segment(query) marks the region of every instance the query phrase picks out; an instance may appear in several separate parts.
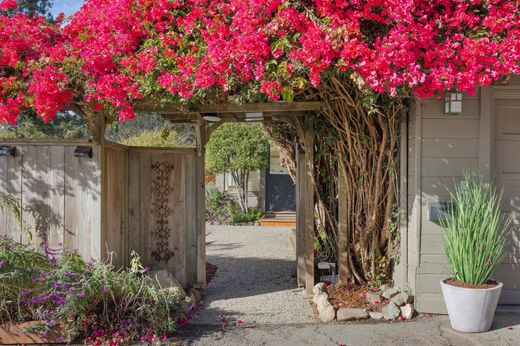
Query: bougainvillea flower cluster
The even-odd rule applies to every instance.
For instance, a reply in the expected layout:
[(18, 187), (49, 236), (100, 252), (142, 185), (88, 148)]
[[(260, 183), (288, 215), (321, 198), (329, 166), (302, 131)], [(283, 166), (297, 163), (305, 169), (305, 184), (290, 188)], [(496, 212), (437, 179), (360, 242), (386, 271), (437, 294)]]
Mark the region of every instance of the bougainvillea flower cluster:
[[(290, 100), (302, 90), (318, 88), (323, 78), (336, 73), (347, 74), (361, 88), (392, 96), (414, 94), (422, 98), (441, 94), (449, 89), (472, 93), (478, 85), (488, 85), (508, 75), (520, 73), (520, 10), (518, 1), (504, 0), (308, 0), (88, 0), (66, 25), (48, 23), (42, 18), (31, 18), (22, 14), (0, 17), (0, 121), (15, 122), (21, 108), (31, 107), (46, 120), (52, 119), (59, 110), (73, 104), (93, 113), (102, 111), (126, 119), (134, 117), (133, 105), (148, 99), (179, 103), (213, 102), (223, 94), (234, 96), (248, 95), (248, 100)], [(16, 1), (0, 1), (0, 8), (12, 8)]]

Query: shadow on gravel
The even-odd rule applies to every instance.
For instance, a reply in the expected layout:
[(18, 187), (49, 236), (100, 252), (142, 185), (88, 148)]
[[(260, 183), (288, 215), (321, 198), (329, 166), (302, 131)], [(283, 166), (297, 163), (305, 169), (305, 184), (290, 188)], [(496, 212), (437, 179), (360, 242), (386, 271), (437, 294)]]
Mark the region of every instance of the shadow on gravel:
[(296, 261), (290, 260), (261, 258), (253, 257), (230, 257), (213, 255), (208, 257), (208, 261), (219, 268), (213, 280), (208, 286), (205, 302), (207, 305), (213, 301), (247, 297), (289, 290), (298, 288), (296, 281)]

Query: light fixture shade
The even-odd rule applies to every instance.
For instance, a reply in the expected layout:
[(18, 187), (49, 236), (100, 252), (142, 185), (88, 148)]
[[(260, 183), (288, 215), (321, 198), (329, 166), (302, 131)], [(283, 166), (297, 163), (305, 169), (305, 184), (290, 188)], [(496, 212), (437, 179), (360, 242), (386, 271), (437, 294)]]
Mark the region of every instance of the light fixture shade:
[(248, 122), (259, 121), (263, 121), (264, 117), (262, 112), (250, 112), (245, 114), (245, 120)]
[(445, 114), (450, 114), (455, 115), (460, 114), (462, 113), (462, 109), (463, 95), (461, 92), (448, 92), (450, 93), (446, 93), (445, 100)]
[(203, 119), (209, 122), (220, 122), (221, 120), (221, 118), (215, 115), (205, 115), (207, 116), (203, 116)]

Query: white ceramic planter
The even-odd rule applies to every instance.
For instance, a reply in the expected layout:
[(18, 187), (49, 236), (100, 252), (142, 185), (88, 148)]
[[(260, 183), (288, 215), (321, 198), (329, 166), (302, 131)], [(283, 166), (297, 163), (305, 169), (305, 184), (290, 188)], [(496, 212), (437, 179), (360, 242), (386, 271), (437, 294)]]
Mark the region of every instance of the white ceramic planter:
[(488, 331), (492, 323), (503, 285), (500, 281), (496, 287), (485, 289), (475, 289), (458, 287), (446, 284), (443, 279), (440, 283), (448, 312), (452, 328), (458, 331), (475, 333)]

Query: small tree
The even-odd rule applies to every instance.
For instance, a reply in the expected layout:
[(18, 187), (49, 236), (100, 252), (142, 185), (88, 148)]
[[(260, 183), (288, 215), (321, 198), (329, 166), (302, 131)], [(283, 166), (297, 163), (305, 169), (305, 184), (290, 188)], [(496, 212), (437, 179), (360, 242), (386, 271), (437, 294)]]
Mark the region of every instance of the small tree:
[(268, 160), (269, 142), (258, 124), (233, 124), (229, 123), (223, 125), (213, 133), (206, 149), (206, 168), (208, 172), (216, 174), (229, 172), (237, 188), (238, 194), (238, 202), (243, 212), (248, 212), (248, 203), (247, 198), (250, 172), (265, 169), (268, 165)]

